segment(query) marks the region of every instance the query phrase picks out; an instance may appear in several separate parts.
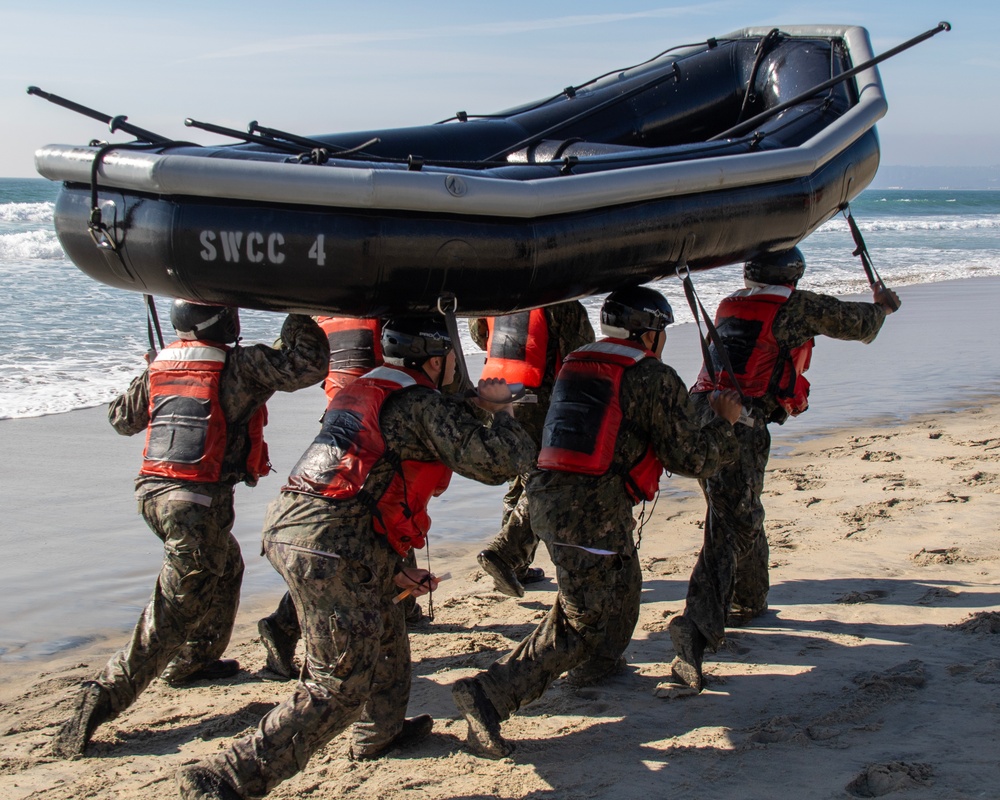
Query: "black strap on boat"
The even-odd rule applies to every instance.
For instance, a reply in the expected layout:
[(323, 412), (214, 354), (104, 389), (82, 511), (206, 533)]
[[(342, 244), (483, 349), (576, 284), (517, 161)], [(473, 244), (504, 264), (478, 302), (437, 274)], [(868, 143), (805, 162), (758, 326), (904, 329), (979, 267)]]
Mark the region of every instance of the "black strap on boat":
[(457, 297), (452, 293), (444, 293), (437, 299), (437, 311), (444, 316), (447, 330), (456, 356), (456, 369), (460, 380), (457, 390), (460, 394), (474, 387), (469, 375), (458, 330), (455, 313), (457, 309)]
[[(850, 210), (849, 203), (842, 208), (842, 212), (847, 220), (856, 248), (853, 252), (854, 256), (859, 256), (871, 288), (875, 291), (887, 288), (885, 284), (871, 260), (866, 244), (859, 228)], [(883, 301), (895, 312), (900, 306), (888, 295)]]
[(100, 166), (107, 154), (113, 150), (143, 150), (163, 146), (158, 143), (127, 143), (123, 144), (101, 143), (91, 163), (90, 185), (91, 195), (91, 208), (88, 224), (88, 231), (96, 246), (101, 249), (115, 253), (121, 262), (127, 274), (132, 275), (122, 260), (120, 250), (120, 243), (115, 237), (114, 233), (103, 220), (98, 200), (98, 175)]
[(171, 143), (171, 139), (139, 127), (127, 122), (127, 117), (123, 115), (113, 117), (54, 94), (46, 92), (35, 86), (28, 86), (27, 94), (36, 96), (80, 114), (107, 124), (113, 133), (121, 130), (143, 142), (161, 145)]
[(749, 77), (741, 108), (737, 118), (737, 122), (742, 121), (748, 108), (756, 99), (754, 89), (758, 72), (764, 59), (781, 40), (782, 36), (778, 28), (772, 28), (766, 35), (759, 40), (755, 50), (755, 59)]
[(708, 142), (741, 136), (747, 133), (755, 127), (780, 112), (799, 104), (881, 62), (943, 31), (951, 31), (950, 23), (942, 21), (935, 27), (849, 70), (831, 78), (802, 93), (720, 133), (708, 138)]
[[(147, 334), (150, 347), (147, 353), (147, 363), (151, 363), (158, 353), (157, 342), (161, 351), (165, 346), (161, 328), (157, 313), (153, 296), (149, 294), (144, 294), (144, 298), (147, 315)], [(154, 327), (156, 335), (156, 341), (154, 341)]]
[[(716, 349), (723, 367), (740, 399), (743, 409), (737, 422), (752, 427), (754, 423), (753, 417), (750, 415), (746, 398), (741, 388), (727, 350), (713, 321), (698, 297), (686, 265), (679, 266), (676, 273), (681, 280), (690, 309), (698, 327), (700, 344), (702, 349), (705, 368), (713, 384), (718, 386), (717, 375), (708, 342), (709, 338)], [(701, 321), (705, 323), (708, 337), (702, 332)]]

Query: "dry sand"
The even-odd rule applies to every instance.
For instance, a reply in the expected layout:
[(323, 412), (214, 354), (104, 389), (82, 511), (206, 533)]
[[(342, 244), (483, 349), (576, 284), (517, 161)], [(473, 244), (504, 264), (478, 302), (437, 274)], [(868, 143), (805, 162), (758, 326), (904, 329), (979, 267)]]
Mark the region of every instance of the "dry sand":
[[(962, 411), (927, 415), (891, 427), (857, 428), (784, 449), (772, 459), (765, 498), (772, 565), (771, 610), (755, 625), (730, 632), (724, 649), (707, 665), (708, 690), (696, 697), (665, 687), (672, 655), (666, 622), (682, 608), (686, 582), (700, 542), (703, 499), (695, 491), (662, 498), (643, 534), (644, 604), (624, 674), (601, 686), (580, 690), (558, 681), (544, 697), (503, 726), (516, 749), (512, 757), (494, 763), (474, 757), (463, 748), (464, 727), (451, 703), (449, 685), (483, 667), (525, 635), (551, 604), (555, 586), (544, 582), (519, 601), (499, 595), (475, 566), (473, 544), (437, 551), (435, 570), (454, 574), (435, 596), (436, 619), (413, 630), (414, 679), (410, 713), (430, 712), (437, 720), (432, 737), (417, 747), (366, 764), (349, 761), (345, 736), (334, 740), (300, 775), (273, 791), (274, 798), (698, 798), (821, 798), (895, 796), (911, 799), (1000, 797), (1000, 552), (996, 546), (1000, 505), (1000, 403), (994, 398)], [(268, 596), (244, 605), (231, 652), (248, 670), (232, 681), (175, 690), (157, 680), (124, 715), (99, 729), (85, 759), (59, 762), (46, 753), (56, 726), (67, 716), (77, 683), (93, 676), (119, 641), (101, 641), (44, 663), (6, 663), (0, 690), (0, 798), (173, 798), (176, 767), (216, 750), (250, 729), (290, 685), (262, 679), (263, 652), (255, 636), (255, 620), (277, 598)]]

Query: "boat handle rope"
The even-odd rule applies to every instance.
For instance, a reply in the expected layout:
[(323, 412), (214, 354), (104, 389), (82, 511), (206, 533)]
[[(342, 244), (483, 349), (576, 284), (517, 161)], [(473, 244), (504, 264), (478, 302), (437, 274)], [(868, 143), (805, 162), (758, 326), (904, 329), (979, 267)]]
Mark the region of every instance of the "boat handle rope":
[[(741, 388), (727, 351), (712, 319), (705, 309), (698, 296), (693, 283), (688, 265), (684, 263), (676, 267), (676, 273), (682, 284), (687, 301), (699, 331), (699, 337), (705, 368), (713, 385), (717, 385), (717, 375), (709, 345), (709, 338), (715, 347), (723, 367), (740, 399), (743, 409), (737, 422), (752, 427), (754, 423), (747, 409), (747, 400)], [(707, 332), (707, 337), (700, 326), (703, 319)]]
[[(841, 210), (847, 220), (856, 248), (852, 254), (860, 258), (870, 286), (875, 291), (887, 288), (884, 281), (879, 274), (873, 263), (861, 232), (850, 210), (849, 204), (845, 204)], [(882, 300), (888, 306), (893, 311), (899, 310), (899, 304), (889, 295)]]

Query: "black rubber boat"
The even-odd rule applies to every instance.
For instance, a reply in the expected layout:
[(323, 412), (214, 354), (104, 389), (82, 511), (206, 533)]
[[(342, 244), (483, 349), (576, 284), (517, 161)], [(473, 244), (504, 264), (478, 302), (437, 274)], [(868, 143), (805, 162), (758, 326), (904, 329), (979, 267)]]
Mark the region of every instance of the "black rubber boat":
[(72, 262), (97, 281), (138, 292), (267, 310), (374, 315), (427, 310), (453, 302), (459, 315), (503, 313), (611, 290), (626, 283), (666, 277), (685, 264), (692, 270), (710, 269), (798, 243), (860, 193), (875, 176), (880, 154), (874, 126), (888, 108), (874, 64), (841, 81), (831, 80), (874, 58), (866, 30), (858, 27), (799, 26), (779, 29), (744, 29), (705, 43), (676, 48), (640, 65), (601, 77), (538, 102), (482, 118), (465, 115), (430, 126), (301, 137), (252, 125), (243, 143), (211, 147), (172, 142), (150, 134), (146, 143), (83, 146), (49, 145), (36, 152), (36, 167), (43, 176), (63, 183), (54, 212), (58, 238)]

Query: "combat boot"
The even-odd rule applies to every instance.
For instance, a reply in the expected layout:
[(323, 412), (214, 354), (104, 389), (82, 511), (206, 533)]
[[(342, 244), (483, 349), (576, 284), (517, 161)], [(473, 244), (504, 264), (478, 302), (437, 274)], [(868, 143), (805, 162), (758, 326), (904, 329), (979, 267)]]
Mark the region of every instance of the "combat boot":
[(453, 688), (452, 693), (455, 704), (464, 717), (468, 725), (466, 743), (475, 754), (492, 759), (500, 759), (509, 755), (513, 750), (513, 746), (502, 737), (500, 728), (501, 722), (500, 715), (475, 677), (458, 680)]
[(703, 657), (707, 641), (695, 625), (684, 616), (679, 615), (670, 620), (668, 630), (676, 655), (671, 665), (672, 675), (675, 681), (688, 686), (696, 691), (701, 692), (704, 687), (703, 664)]
[(566, 682), (577, 688), (581, 688), (598, 684), (624, 672), (627, 667), (627, 662), (624, 656), (620, 656), (610, 667), (605, 664), (596, 668), (591, 664), (586, 662), (570, 670), (565, 677)]
[(182, 800), (245, 800), (243, 795), (230, 785), (223, 777), (206, 766), (197, 763), (178, 770), (176, 777), (177, 786)]
[(52, 749), (53, 754), (61, 758), (70, 758), (83, 755), (97, 727), (113, 717), (109, 691), (96, 681), (86, 681), (77, 697), (75, 714), (61, 726), (53, 741)]
[(296, 677), (297, 673), (293, 660), (298, 638), (287, 634), (270, 616), (259, 619), (258, 630), (261, 640), (266, 652), (266, 669), (284, 678), (289, 679)]
[(186, 687), (198, 681), (207, 680), (220, 680), (236, 676), (240, 670), (239, 662), (234, 659), (217, 659), (206, 664), (196, 671), (178, 679), (165, 679), (168, 684), (176, 689)]
[(519, 570), (516, 574), (518, 580), (522, 586), (543, 581), (546, 577), (543, 569), (538, 567), (529, 567)]
[(768, 606), (765, 600), (762, 605), (752, 606), (744, 606), (735, 602), (731, 604), (727, 614), (726, 627), (741, 627), (749, 624), (753, 620), (766, 614), (768, 610)]
[(477, 555), (477, 561), (485, 572), (493, 579), (496, 590), (508, 596), (520, 598), (524, 596), (525, 592), (524, 587), (519, 580), (514, 569), (508, 565), (504, 559), (496, 553), (490, 550), (484, 550)]
[(434, 720), (430, 715), (424, 714), (416, 717), (404, 720), (400, 732), (392, 739), (384, 745), (377, 747), (367, 748), (360, 746), (352, 746), (351, 750), (352, 758), (357, 761), (371, 760), (378, 758), (386, 753), (391, 749), (397, 747), (404, 748), (412, 746), (427, 738), (432, 731)]

